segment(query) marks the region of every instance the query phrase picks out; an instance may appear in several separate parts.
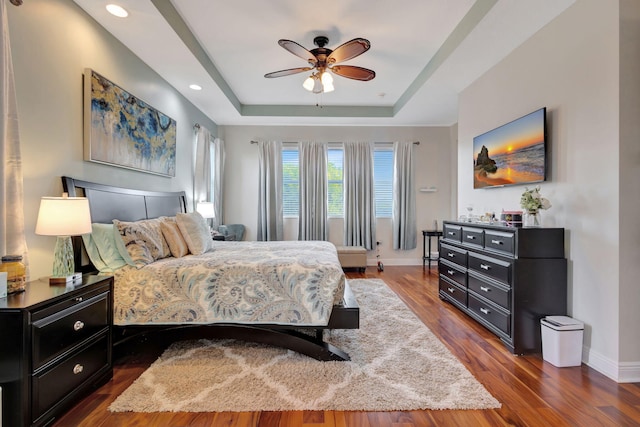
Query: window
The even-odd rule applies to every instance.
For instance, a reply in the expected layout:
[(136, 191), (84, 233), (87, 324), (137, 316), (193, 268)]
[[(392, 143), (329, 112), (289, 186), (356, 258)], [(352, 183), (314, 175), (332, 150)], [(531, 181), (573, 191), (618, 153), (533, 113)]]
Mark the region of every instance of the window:
[(328, 188), (328, 217), (344, 217), (344, 198), (343, 175), (343, 165), (344, 151), (341, 149), (328, 149), (328, 162), (327, 166)]
[[(374, 149), (374, 173), (375, 205), (376, 217), (392, 217), (393, 168), (393, 151), (389, 148)], [(297, 148), (284, 148), (282, 152), (283, 178), (283, 213), (285, 217), (297, 217), (299, 213), (299, 156)], [(328, 154), (327, 174), (328, 180), (328, 217), (344, 217), (344, 198), (343, 169), (344, 151), (340, 148), (328, 148)]]
[(375, 205), (376, 217), (381, 218), (392, 216), (393, 194), (393, 149), (374, 149), (374, 177), (375, 199)]
[(283, 214), (285, 217), (290, 216), (298, 216), (299, 212), (299, 156), (297, 148), (284, 148), (282, 151), (282, 158), (283, 190)]

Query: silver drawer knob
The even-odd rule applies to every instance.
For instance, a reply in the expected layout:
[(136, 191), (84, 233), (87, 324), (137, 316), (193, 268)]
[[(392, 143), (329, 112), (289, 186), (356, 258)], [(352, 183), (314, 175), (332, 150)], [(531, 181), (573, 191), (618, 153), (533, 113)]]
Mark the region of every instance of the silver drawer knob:
[(480, 290), (485, 292), (489, 292), (491, 290), (487, 287), (480, 286)]
[(455, 254), (450, 252), (446, 254), (449, 255), (447, 256), (452, 258), (455, 257)]
[(491, 243), (493, 244), (500, 245), (504, 243), (500, 240), (493, 240), (492, 238)]
[(78, 374), (80, 374), (83, 370), (84, 369), (82, 365), (80, 364), (76, 364), (73, 368), (73, 373), (77, 375)]
[(448, 291), (453, 294), (454, 293), (454, 289), (452, 288), (447, 288)]
[(484, 308), (480, 308), (480, 311), (483, 313), (488, 315), (491, 312), (488, 309)]
[(475, 236), (469, 235), (467, 235), (467, 239), (472, 240), (476, 239), (475, 238)]
[(454, 271), (452, 270), (447, 270), (447, 273), (450, 275), (454, 275)]
[(489, 265), (481, 264), (480, 263), (480, 268), (485, 270), (489, 270), (490, 268), (490, 266)]
[(451, 236), (455, 235), (455, 232), (451, 232), (451, 231), (446, 234), (451, 235), (453, 235)]
[(75, 322), (73, 326), (74, 331), (78, 331), (84, 328), (85, 324), (81, 321), (79, 320)]

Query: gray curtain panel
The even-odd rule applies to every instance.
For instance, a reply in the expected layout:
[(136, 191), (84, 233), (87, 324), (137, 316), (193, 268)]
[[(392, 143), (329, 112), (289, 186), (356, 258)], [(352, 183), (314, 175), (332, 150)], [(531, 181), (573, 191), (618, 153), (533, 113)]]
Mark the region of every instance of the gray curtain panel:
[(215, 214), (214, 223), (213, 225), (215, 230), (220, 225), (224, 224), (223, 209), (224, 168), (225, 162), (225, 150), (224, 141), (219, 138), (215, 138), (213, 142), (213, 169), (212, 173), (213, 199)]
[(298, 240), (328, 240), (328, 225), (327, 221), (328, 213), (327, 198), (327, 144), (319, 142), (304, 142), (299, 144), (299, 168), (300, 190), (299, 221)]
[(344, 147), (344, 163), (343, 168), (344, 178), (344, 244), (348, 246), (361, 246), (368, 250), (375, 248), (376, 235), (375, 201), (373, 167), (373, 144), (369, 142), (345, 142)]
[(197, 128), (196, 139), (196, 145), (194, 155), (194, 179), (193, 210), (195, 211), (198, 202), (207, 202), (211, 201), (211, 182), (212, 174), (211, 163), (212, 139), (209, 130), (203, 126)]
[(258, 213), (257, 236), (257, 241), (266, 241), (283, 240), (283, 210), (282, 187), (282, 143), (279, 141), (258, 141), (259, 159), (259, 178), (258, 201)]
[(0, 42), (0, 97), (1, 101), (0, 106), (0, 201), (0, 254), (17, 254), (22, 255), (24, 264), (28, 267), (28, 253), (25, 235), (23, 204), (23, 179), (17, 104), (14, 80), (14, 73), (10, 45), (9, 28), (5, 1), (0, 6), (0, 32), (2, 36)]
[(409, 142), (394, 142), (394, 149), (393, 205), (392, 228), (393, 226), (393, 245), (394, 249), (408, 250), (417, 248), (417, 234), (416, 215), (415, 196), (413, 143)]

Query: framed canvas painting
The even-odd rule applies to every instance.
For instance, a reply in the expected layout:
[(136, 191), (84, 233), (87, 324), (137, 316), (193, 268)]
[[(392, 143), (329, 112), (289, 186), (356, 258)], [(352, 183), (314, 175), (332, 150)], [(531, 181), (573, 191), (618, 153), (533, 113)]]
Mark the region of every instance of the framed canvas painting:
[(175, 177), (176, 153), (176, 122), (172, 119), (91, 69), (85, 69), (84, 76), (84, 156), (86, 160), (169, 177)]

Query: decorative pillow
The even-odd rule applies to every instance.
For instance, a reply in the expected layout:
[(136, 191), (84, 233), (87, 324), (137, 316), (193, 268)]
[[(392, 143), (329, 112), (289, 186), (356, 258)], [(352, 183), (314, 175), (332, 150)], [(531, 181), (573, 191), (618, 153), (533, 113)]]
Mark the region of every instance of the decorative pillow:
[(166, 218), (160, 225), (162, 233), (169, 247), (172, 257), (179, 258), (185, 256), (189, 252), (187, 244), (174, 218)]
[(170, 256), (170, 249), (162, 234), (160, 227), (163, 219), (160, 218), (131, 222), (125, 222), (114, 219), (113, 222), (119, 233), (127, 252), (131, 258), (135, 266), (139, 268), (156, 260)]
[(197, 212), (191, 213), (178, 213), (176, 216), (176, 222), (186, 242), (190, 252), (195, 255), (201, 254), (213, 249), (213, 240), (210, 233), (209, 228), (204, 218)]
[(98, 252), (102, 260), (111, 271), (114, 271), (126, 265), (127, 263), (118, 250), (116, 237), (113, 224), (106, 224), (94, 223), (92, 226), (92, 237), (97, 247)]

